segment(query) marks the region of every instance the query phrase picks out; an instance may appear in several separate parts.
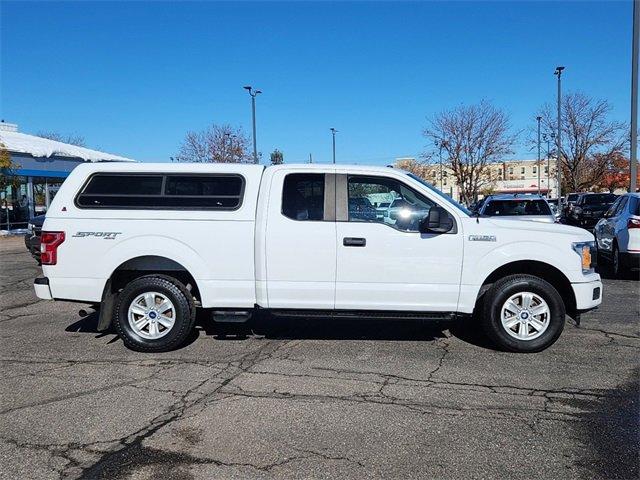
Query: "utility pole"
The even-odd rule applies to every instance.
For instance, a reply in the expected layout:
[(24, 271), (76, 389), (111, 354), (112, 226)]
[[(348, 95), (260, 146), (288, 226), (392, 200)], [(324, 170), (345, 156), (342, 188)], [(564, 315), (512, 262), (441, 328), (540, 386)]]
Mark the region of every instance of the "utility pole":
[(312, 155), (313, 154), (309, 153), (309, 164), (312, 164), (313, 163), (312, 159)]
[(637, 150), (638, 110), (638, 61), (640, 37), (640, 0), (633, 0), (633, 22), (632, 55), (632, 71), (631, 106), (631, 133), (630, 164), (630, 177), (629, 192), (635, 192), (637, 188), (637, 171), (638, 167)]
[(540, 185), (541, 179), (540, 164), (541, 156), (540, 152), (541, 148), (541, 139), (540, 124), (542, 117), (540, 116), (536, 116), (537, 124), (537, 177), (538, 195), (542, 194), (541, 193)]
[(263, 92), (260, 90), (255, 90), (250, 86), (244, 86), (243, 88), (248, 91), (251, 97), (252, 101), (252, 112), (253, 134), (253, 153), (254, 163), (257, 164), (258, 162), (257, 148), (256, 133), (256, 96)]
[(562, 172), (562, 158), (561, 135), (561, 79), (562, 71), (566, 68), (563, 66), (558, 66), (553, 74), (558, 76), (557, 83), (557, 130), (556, 134), (557, 156), (557, 186), (558, 208), (558, 212), (562, 212), (561, 190)]
[(547, 198), (551, 197), (550, 196), (550, 171), (551, 173), (550, 164), (551, 152), (550, 145), (551, 141), (554, 141), (555, 137), (555, 133), (549, 133), (551, 134), (543, 133), (543, 139), (547, 144), (547, 152), (546, 156), (547, 160)]
[(335, 135), (338, 131), (334, 128), (333, 127), (329, 129), (332, 133), (332, 137), (333, 155), (333, 164), (337, 163), (336, 162), (336, 152)]
[(443, 148), (448, 145), (447, 141), (445, 140), (440, 140), (435, 142), (435, 144), (439, 149), (439, 167), (440, 187), (440, 191), (442, 191), (443, 187), (443, 171), (442, 150)]

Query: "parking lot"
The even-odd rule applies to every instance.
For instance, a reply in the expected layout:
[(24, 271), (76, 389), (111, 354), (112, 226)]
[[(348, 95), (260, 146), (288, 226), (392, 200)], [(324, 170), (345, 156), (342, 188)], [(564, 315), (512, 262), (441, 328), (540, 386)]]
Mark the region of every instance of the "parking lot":
[(301, 320), (262, 322), (247, 327), (221, 327), (202, 322), (188, 347), (165, 354), (141, 354), (128, 351), (114, 333), (97, 333), (95, 314), (79, 317), (80, 304), (38, 301), (31, 284), (40, 271), (19, 237), (0, 239), (0, 478), (155, 478), (178, 479), (217, 478), (563, 478), (638, 478), (639, 281), (605, 279), (604, 303), (599, 310), (584, 315), (580, 329), (569, 319), (558, 343), (540, 354), (521, 355), (495, 351), (475, 329), (461, 323)]

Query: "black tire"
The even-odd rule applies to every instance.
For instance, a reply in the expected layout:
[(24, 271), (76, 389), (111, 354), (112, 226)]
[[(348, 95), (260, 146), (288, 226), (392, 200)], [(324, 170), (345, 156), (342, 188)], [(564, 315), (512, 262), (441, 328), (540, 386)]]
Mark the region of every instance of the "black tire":
[(619, 250), (617, 244), (614, 244), (612, 252), (612, 257), (611, 261), (612, 269), (612, 273), (615, 278), (621, 278), (625, 275), (625, 270), (622, 258), (621, 258)]
[[(485, 295), (482, 323), (487, 336), (499, 347), (508, 351), (524, 353), (530, 353), (542, 351), (550, 346), (558, 339), (564, 328), (566, 311), (564, 303), (559, 293), (550, 283), (536, 276), (521, 274), (505, 277), (494, 283)], [(501, 308), (507, 300), (519, 292), (531, 292), (541, 297), (547, 304), (549, 308), (549, 323), (545, 331), (539, 336), (531, 340), (522, 340), (515, 338), (508, 334), (501, 322)]]
[[(134, 279), (119, 293), (115, 309), (114, 324), (116, 330), (126, 347), (136, 351), (147, 352), (160, 352), (173, 350), (183, 345), (191, 333), (195, 325), (196, 311), (192, 296), (185, 286), (174, 278), (162, 275), (149, 275)], [(160, 293), (168, 298), (173, 304), (175, 308), (175, 317), (174, 324), (166, 335), (156, 339), (148, 339), (137, 334), (129, 324), (128, 313), (129, 308), (134, 299), (143, 293), (152, 291)]]

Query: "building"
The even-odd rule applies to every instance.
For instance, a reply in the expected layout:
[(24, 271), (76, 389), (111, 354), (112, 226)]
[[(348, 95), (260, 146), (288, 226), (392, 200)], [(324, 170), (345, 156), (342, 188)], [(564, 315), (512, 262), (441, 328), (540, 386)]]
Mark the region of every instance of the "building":
[[(514, 160), (489, 164), (485, 172), (486, 180), (480, 192), (480, 197), (494, 193), (538, 193), (538, 187), (541, 194), (554, 199), (557, 195), (556, 158), (541, 159), (539, 166), (536, 160)], [(400, 168), (420, 168), (419, 174), (443, 192), (456, 200), (461, 200), (460, 190), (452, 170), (445, 165), (441, 169), (439, 164), (419, 164), (415, 158), (397, 158), (396, 165)], [(540, 181), (538, 185), (538, 171), (540, 175)]]
[(36, 215), (45, 213), (50, 203), (63, 181), (76, 166), (86, 161), (135, 161), (127, 158), (18, 132), (18, 125), (0, 122), (0, 149), (9, 153), (13, 168), (0, 172), (4, 179), (5, 188), (0, 191), (0, 231), (26, 227), (28, 221)]

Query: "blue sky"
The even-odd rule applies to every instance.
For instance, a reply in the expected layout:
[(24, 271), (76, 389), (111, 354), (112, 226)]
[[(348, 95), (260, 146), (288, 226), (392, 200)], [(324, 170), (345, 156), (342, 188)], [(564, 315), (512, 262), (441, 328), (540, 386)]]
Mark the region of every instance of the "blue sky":
[[(49, 130), (83, 135), (89, 146), (145, 161), (166, 161), (177, 152), (187, 130), (199, 130), (214, 122), (242, 126), (249, 135), (251, 130), (250, 98), (241, 86), (249, 84), (265, 91), (258, 99), (258, 148), (266, 159), (275, 147), (284, 152), (286, 162), (306, 161), (310, 152), (316, 161), (331, 161), (331, 127), (337, 128), (337, 162), (385, 164), (400, 156), (418, 155), (427, 145), (421, 133), (430, 114), (461, 104), (488, 100), (509, 112), (515, 131), (531, 129), (539, 105), (555, 99), (555, 65), (566, 65), (563, 83), (564, 91), (580, 91), (612, 102), (615, 118), (628, 122), (630, 90), (631, 2), (410, 2), (228, 3), (206, 2), (1, 2), (0, 115), (6, 121), (18, 123), (22, 132)], [(513, 157), (533, 158), (524, 133)]]

